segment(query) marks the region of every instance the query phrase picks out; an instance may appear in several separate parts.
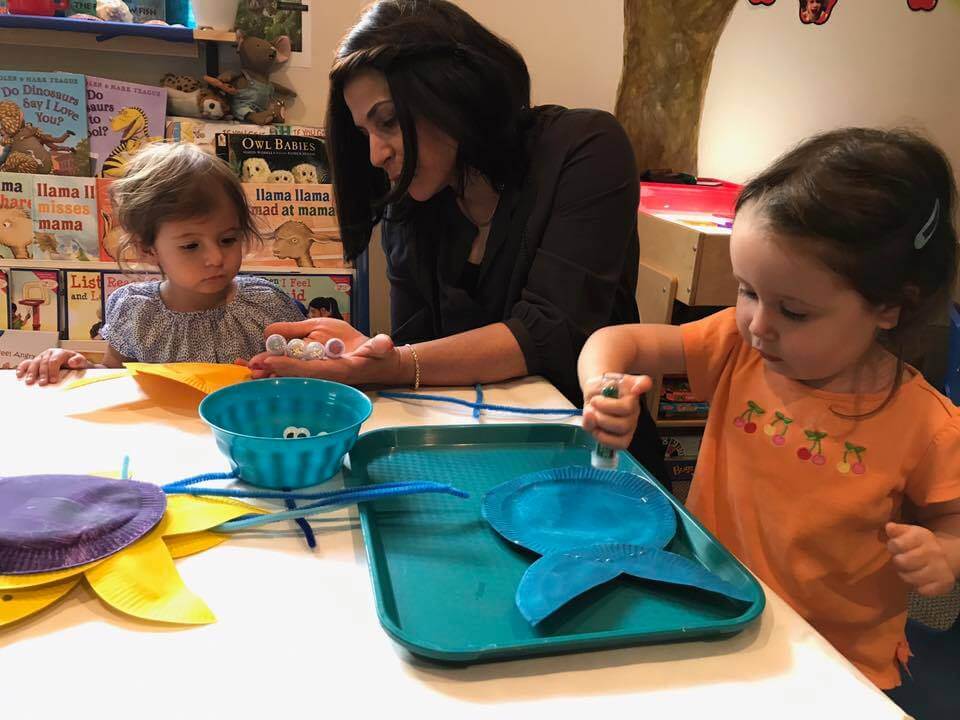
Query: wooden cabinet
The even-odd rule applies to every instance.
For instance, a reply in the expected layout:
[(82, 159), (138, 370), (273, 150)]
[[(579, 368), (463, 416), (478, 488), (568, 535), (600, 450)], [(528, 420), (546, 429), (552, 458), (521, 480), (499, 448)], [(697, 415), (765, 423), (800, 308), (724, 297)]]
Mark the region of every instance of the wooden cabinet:
[[(672, 323), (675, 299), (687, 305), (723, 306), (736, 304), (737, 284), (733, 276), (729, 254), (730, 229), (704, 226), (704, 230), (698, 229), (696, 223), (682, 223), (642, 212), (637, 214), (640, 249), (640, 262), (636, 297), (642, 321), (646, 323)], [(647, 398), (648, 407), (660, 428), (701, 427), (706, 421), (699, 419), (657, 419), (662, 381), (662, 377), (654, 377), (654, 385)]]

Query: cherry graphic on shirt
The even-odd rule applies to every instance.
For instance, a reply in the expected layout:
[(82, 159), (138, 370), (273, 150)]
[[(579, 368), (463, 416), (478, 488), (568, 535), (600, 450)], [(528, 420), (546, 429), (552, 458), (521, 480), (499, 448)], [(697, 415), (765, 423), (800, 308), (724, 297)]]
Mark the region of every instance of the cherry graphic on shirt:
[(810, 460), (814, 465), (825, 465), (826, 459), (822, 452), (822, 440), (827, 437), (828, 433), (808, 430), (804, 430), (805, 434), (810, 443), (810, 447), (802, 447), (797, 450), (797, 457), (802, 461)]
[(748, 409), (734, 420), (734, 425), (739, 428), (742, 428), (746, 433), (751, 434), (755, 433), (757, 429), (757, 424), (752, 419), (754, 415), (763, 415), (766, 411), (753, 401), (748, 401)]
[[(775, 413), (776, 419), (764, 427), (764, 431), (766, 435), (771, 436), (771, 440), (774, 445), (780, 447), (786, 444), (786, 434), (790, 424), (794, 421), (779, 411)], [(782, 427), (778, 429), (777, 425), (782, 423)]]
[[(860, 475), (865, 473), (866, 467), (862, 460), (862, 454), (866, 452), (866, 448), (861, 446), (857, 446), (849, 442), (845, 442), (845, 451), (843, 455), (843, 459), (836, 465), (837, 470), (843, 474), (847, 474), (852, 471), (855, 474)], [(857, 461), (851, 465), (848, 461), (848, 457), (852, 452), (856, 456)]]

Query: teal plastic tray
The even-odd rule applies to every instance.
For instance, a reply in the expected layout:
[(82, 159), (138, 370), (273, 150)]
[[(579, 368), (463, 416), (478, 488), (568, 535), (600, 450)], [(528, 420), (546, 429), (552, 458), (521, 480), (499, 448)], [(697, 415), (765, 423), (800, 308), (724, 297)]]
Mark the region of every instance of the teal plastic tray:
[[(472, 494), (465, 500), (438, 494), (405, 496), (361, 505), (359, 510), (380, 623), (389, 635), (416, 655), (447, 662), (464, 663), (735, 634), (760, 615), (765, 603), (764, 593), (754, 577), (663, 488), (678, 515), (678, 531), (668, 550), (687, 556), (751, 594), (749, 606), (691, 589), (621, 577), (578, 598), (535, 627), (527, 623), (515, 605), (515, 594), (522, 574), (539, 555), (517, 548), (500, 537), (481, 516), (481, 500), (489, 488), (519, 475), (555, 467), (590, 464), (590, 453), (596, 442), (580, 428), (568, 425), (513, 424), (485, 426), (446, 426), (382, 429), (362, 435), (350, 453), (350, 466), (344, 473), (347, 486), (421, 480), (452, 484)], [(621, 452), (619, 469), (651, 477), (630, 455)]]

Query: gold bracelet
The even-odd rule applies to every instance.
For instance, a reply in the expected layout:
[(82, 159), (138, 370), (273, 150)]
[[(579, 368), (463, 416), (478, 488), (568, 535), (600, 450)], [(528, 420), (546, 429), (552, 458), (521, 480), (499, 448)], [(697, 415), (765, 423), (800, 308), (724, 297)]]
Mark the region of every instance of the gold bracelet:
[(414, 362), (415, 370), (415, 376), (413, 390), (419, 390), (421, 379), (420, 365), (418, 355), (412, 344), (408, 344), (405, 346), (409, 349)]

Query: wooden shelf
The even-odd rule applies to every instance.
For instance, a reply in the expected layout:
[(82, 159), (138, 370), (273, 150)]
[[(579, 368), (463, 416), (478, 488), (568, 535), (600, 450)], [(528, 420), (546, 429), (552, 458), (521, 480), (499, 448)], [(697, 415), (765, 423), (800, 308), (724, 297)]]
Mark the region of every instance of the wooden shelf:
[[(116, 271), (121, 270), (115, 262), (91, 261), (13, 259), (0, 257), (0, 268), (17, 268), (63, 270)], [(345, 275), (356, 276), (356, 268), (330, 267), (320, 267), (306, 268), (302, 267), (243, 265), (240, 273), (292, 274), (313, 275)], [(144, 273), (156, 273), (159, 269), (147, 266), (129, 268), (129, 274)]]
[(158, 55), (196, 58), (200, 56), (199, 49), (200, 43), (236, 43), (236, 32), (170, 26), (83, 20), (71, 18), (22, 16), (3, 14), (0, 18), (0, 44), (66, 48), (71, 49), (120, 52), (141, 55)]
[(675, 428), (701, 428), (706, 426), (707, 418), (689, 419), (672, 419), (657, 419), (656, 424), (658, 428), (666, 429)]

